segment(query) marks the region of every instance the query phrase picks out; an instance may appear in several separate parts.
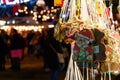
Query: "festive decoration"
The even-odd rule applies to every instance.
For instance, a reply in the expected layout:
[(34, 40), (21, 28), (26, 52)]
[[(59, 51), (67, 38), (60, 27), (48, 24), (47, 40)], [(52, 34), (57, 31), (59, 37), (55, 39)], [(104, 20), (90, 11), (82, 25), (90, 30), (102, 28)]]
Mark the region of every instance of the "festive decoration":
[[(95, 74), (93, 72), (94, 68), (95, 69), (99, 70), (101, 75), (101, 79), (103, 79), (102, 73), (106, 74), (106, 72), (115, 72), (113, 71), (119, 70), (120, 56), (120, 35), (117, 31), (114, 24), (111, 23), (114, 22), (111, 15), (111, 9), (108, 9), (105, 4), (103, 0), (64, 0), (64, 3), (62, 8), (61, 13), (59, 17), (59, 20), (56, 26), (55, 31), (54, 37), (59, 41), (61, 42), (64, 41), (71, 44), (72, 45), (74, 44), (71, 51), (72, 53), (71, 52), (73, 62), (70, 60), (71, 65), (68, 66), (68, 71), (66, 75), (65, 80), (69, 80), (74, 77), (75, 77), (74, 80), (86, 80), (85, 78), (87, 77), (87, 80), (96, 80), (94, 78)], [(81, 75), (78, 70), (77, 74), (76, 72), (77, 71), (73, 69), (76, 67), (77, 64), (77, 67), (83, 68), (82, 72), (82, 76), (76, 77), (76, 75)], [(111, 80), (111, 74), (109, 73), (109, 80)], [(73, 77), (69, 77), (71, 73)], [(75, 61), (76, 65), (73, 64)], [(115, 65), (117, 66), (112, 66)], [(85, 71), (86, 69), (86, 73)]]
[[(8, 0), (6, 0), (3, 1), (7, 1), (7, 2), (3, 3), (0, 2), (0, 15), (1, 13), (0, 18), (4, 19), (8, 18), (12, 18), (13, 16), (16, 17), (14, 16), (19, 16), (18, 11), (20, 7), (21, 4), (25, 3), (29, 11), (33, 9), (33, 7), (36, 3), (37, 0), (9, 0), (10, 1), (9, 3)], [(3, 0), (1, 0), (2, 2)], [(26, 15), (25, 13), (24, 15)], [(28, 13), (29, 13), (29, 12), (28, 11)]]
[(65, 0), (54, 0), (54, 6), (62, 6), (63, 5), (63, 1)]
[(59, 8), (52, 7), (49, 9), (50, 8), (46, 9), (48, 8), (43, 8), (42, 6), (38, 7), (40, 6), (35, 6), (33, 13), (32, 11), (33, 17), (33, 19), (39, 22), (43, 22), (47, 21), (51, 22), (55, 20), (56, 18), (57, 20), (57, 17), (61, 9), (58, 7)]
[(93, 30), (94, 37), (95, 39), (93, 43), (94, 51), (93, 50), (94, 57), (94, 61), (102, 62), (106, 60), (106, 58), (105, 51), (106, 51), (104, 42), (103, 39), (104, 41), (104, 36), (105, 36), (104, 32), (103, 32), (98, 29), (93, 29), (92, 32)]
[(1, 0), (0, 4), (1, 3), (2, 4), (12, 5), (22, 3), (30, 1), (31, 0)]
[[(70, 59), (67, 72), (65, 78), (65, 80), (82, 80), (83, 79), (81, 71), (79, 69), (79, 67), (78, 67), (76, 62), (74, 62), (72, 57), (73, 55), (74, 41), (71, 45), (71, 52)], [(74, 76), (74, 74), (75, 74), (75, 75)]]
[(92, 56), (93, 50), (92, 46), (88, 45), (93, 41), (93, 36), (91, 31), (88, 29), (84, 29), (82, 30), (78, 33), (75, 34), (76, 41), (74, 42), (76, 42), (73, 50), (75, 51), (73, 51), (74, 59), (73, 57), (74, 60), (87, 61), (91, 61), (93, 58), (93, 54)]
[(0, 26), (2, 26), (6, 24), (6, 21), (2, 20), (0, 20)]

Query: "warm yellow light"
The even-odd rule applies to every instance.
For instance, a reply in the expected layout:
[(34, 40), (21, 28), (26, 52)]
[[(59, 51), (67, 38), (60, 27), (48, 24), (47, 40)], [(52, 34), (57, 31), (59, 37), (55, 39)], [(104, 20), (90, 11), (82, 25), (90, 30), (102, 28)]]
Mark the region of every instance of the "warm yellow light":
[(53, 25), (48, 25), (49, 28), (53, 28), (55, 26)]
[(41, 18), (41, 15), (39, 15), (38, 18)]
[(51, 8), (52, 9), (54, 9), (53, 5)]
[(0, 20), (0, 25), (5, 25), (6, 23), (6, 21), (2, 20)]
[(27, 7), (24, 7), (24, 10), (27, 10)]
[(53, 15), (52, 18), (53, 19), (55, 19)]
[(19, 9), (18, 12), (25, 12), (23, 10)]
[(42, 19), (42, 21), (47, 21), (47, 19)]
[(40, 29), (38, 29), (39, 32), (43, 32), (42, 31), (41, 27)]
[(53, 16), (52, 12), (50, 15), (51, 16)]
[(31, 14), (33, 14), (33, 11), (30, 11)]
[(35, 17), (33, 17), (33, 20), (37, 20), (37, 18)]
[(37, 15), (37, 12), (34, 12), (33, 15)]
[(48, 13), (50, 13), (49, 9), (47, 12)]
[(26, 14), (28, 14), (27, 10), (25, 13)]
[(54, 9), (55, 14), (57, 11), (57, 9)]
[(50, 19), (50, 16), (45, 17), (48, 19)]
[(46, 12), (46, 10), (43, 11)]
[(34, 15), (35, 18), (37, 18), (37, 15)]
[(43, 26), (2, 26), (4, 27), (0, 27), (0, 29), (7, 31), (10, 31), (12, 27), (13, 28), (16, 29), (20, 34), (21, 32), (22, 31), (27, 31), (32, 30), (36, 32), (37, 31), (41, 32), (43, 30), (41, 29), (45, 27)]
[(43, 15), (43, 18), (46, 19), (48, 17), (45, 15)]
[(44, 28), (44, 26), (41, 26), (41, 28)]
[(2, 26), (4, 27), (0, 27), (0, 29), (2, 29), (6, 31), (6, 29), (7, 31), (10, 26)]
[(45, 12), (41, 11), (40, 14), (43, 14)]

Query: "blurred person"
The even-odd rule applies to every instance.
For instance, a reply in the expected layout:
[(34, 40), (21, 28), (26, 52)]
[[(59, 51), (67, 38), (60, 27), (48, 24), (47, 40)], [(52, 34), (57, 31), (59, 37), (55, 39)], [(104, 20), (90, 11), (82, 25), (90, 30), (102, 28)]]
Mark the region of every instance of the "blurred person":
[(35, 34), (36, 33), (32, 30), (30, 31), (29, 31), (26, 38), (27, 40), (28, 51), (28, 55), (32, 54), (33, 50), (33, 44), (32, 46), (31, 42)]
[(65, 65), (64, 70), (66, 71), (67, 70), (70, 57), (71, 51), (71, 44), (70, 43), (66, 43), (64, 40), (62, 43), (62, 49), (64, 56), (65, 61)]
[(48, 54), (49, 54), (47, 50), (48, 50), (49, 46), (48, 48), (48, 41), (47, 43), (48, 36), (48, 32), (47, 34), (48, 28), (49, 27), (45, 27), (44, 29), (43, 27), (42, 33), (41, 40), (40, 44), (41, 42), (41, 47), (43, 51), (43, 55), (44, 63), (44, 67), (45, 71), (49, 71), (50, 70), (48, 66), (49, 59)]
[(7, 44), (8, 42), (9, 37), (6, 31), (5, 30), (1, 30), (1, 35), (5, 43)]
[(18, 34), (17, 30), (13, 29), (11, 29), (10, 40), (10, 53), (11, 63), (12, 67), (11, 65), (12, 70), (20, 70), (20, 61), (22, 58), (23, 54), (24, 50), (23, 52), (25, 46), (25, 42), (23, 38), (22, 38), (20, 34)]
[(8, 52), (8, 47), (6, 43), (5, 43), (3, 38), (0, 34), (0, 71), (6, 70), (5, 69), (5, 57)]
[(46, 45), (45, 49), (46, 53), (42, 53), (45, 54), (44, 59), (46, 59), (48, 67), (50, 68), (51, 72), (51, 80), (57, 80), (57, 78), (61, 70), (63, 69), (64, 65), (63, 66), (64, 62), (63, 64), (59, 59), (61, 59), (57, 56), (60, 54), (63, 54), (61, 47), (61, 44), (55, 39), (53, 35), (54, 31), (54, 30), (55, 29), (51, 28), (47, 30), (47, 35), (48, 33), (46, 41), (46, 43), (45, 41)]
[(40, 42), (41, 37), (41, 33), (38, 31), (39, 32), (35, 32), (35, 34), (30, 43), (33, 47), (33, 49), (32, 54), (36, 56), (38, 59), (40, 57), (42, 53), (41, 44), (40, 45), (41, 40)]

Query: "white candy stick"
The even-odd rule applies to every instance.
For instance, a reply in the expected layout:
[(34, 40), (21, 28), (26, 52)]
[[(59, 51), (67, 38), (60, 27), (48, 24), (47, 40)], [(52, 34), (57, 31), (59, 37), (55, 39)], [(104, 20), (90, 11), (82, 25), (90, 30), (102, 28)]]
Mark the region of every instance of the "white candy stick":
[(101, 71), (101, 80), (103, 80), (103, 73)]
[(106, 71), (104, 74), (104, 80), (106, 80)]
[(83, 79), (81, 80), (84, 80), (84, 75), (85, 77), (84, 73), (85, 74), (84, 70), (85, 64), (85, 62), (83, 62)]
[[(87, 80), (89, 80), (89, 72), (87, 67), (86, 71), (87, 69)], [(87, 65), (88, 65), (88, 64), (87, 63)]]
[(111, 80), (111, 75), (110, 70), (111, 72), (110, 67), (110, 63), (108, 63), (108, 67), (109, 75), (109, 80)]

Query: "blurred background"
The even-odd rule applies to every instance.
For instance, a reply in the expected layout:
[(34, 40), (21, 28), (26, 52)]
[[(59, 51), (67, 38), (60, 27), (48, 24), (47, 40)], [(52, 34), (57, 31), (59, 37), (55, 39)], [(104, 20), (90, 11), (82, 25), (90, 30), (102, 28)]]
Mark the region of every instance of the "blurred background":
[[(15, 30), (17, 30), (18, 34), (21, 35), (25, 42), (24, 50), (24, 55), (22, 59), (20, 60), (21, 66), (20, 64), (21, 70), (19, 71), (15, 71), (11, 70), (11, 59), (9, 55), (9, 53), (5, 54), (4, 58), (3, 58), (2, 62), (5, 66), (5, 70), (1, 70), (0, 73), (0, 80), (50, 80), (50, 75), (51, 71), (49, 68), (45, 67), (46, 64), (44, 58), (44, 54), (42, 51), (41, 45), (42, 45), (41, 39), (43, 38), (44, 32), (45, 31), (49, 33), (48, 29), (51, 29), (55, 27), (58, 21), (61, 10), (64, 0), (0, 0), (0, 37), (1, 35), (4, 41), (7, 44), (8, 48), (11, 43), (10, 41), (11, 37), (11, 31), (14, 27)], [(118, 0), (104, 0), (107, 7), (110, 7), (111, 4), (113, 4), (112, 11), (113, 15), (113, 19), (118, 21), (119, 23), (120, 21), (120, 17), (116, 17), (116, 14), (118, 14), (117, 8), (119, 5), (120, 1)], [(68, 44), (62, 43), (62, 45), (66, 50), (67, 48), (66, 60), (65, 67), (58, 77), (58, 80), (64, 80), (69, 60), (70, 54), (70, 44)], [(115, 80), (116, 75), (114, 75), (111, 77)], [(98, 79), (101, 76), (97, 76)]]

